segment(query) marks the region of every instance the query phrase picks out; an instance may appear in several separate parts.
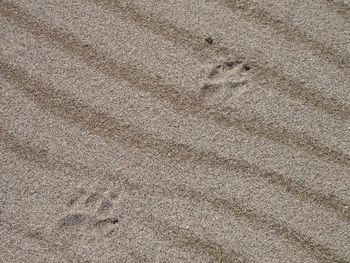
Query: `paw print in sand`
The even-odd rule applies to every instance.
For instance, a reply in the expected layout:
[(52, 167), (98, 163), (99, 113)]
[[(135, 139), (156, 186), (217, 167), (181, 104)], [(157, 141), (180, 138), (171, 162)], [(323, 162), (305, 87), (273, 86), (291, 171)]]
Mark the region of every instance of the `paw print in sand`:
[(105, 235), (112, 233), (118, 222), (118, 217), (114, 214), (113, 207), (113, 201), (119, 196), (115, 193), (106, 191), (100, 191), (88, 192), (84, 189), (79, 189), (67, 203), (67, 212), (58, 222), (60, 228), (62, 229), (82, 231), (94, 231), (97, 233)]
[(203, 97), (208, 104), (218, 104), (223, 103), (233, 96), (239, 93), (239, 89), (242, 89), (248, 82), (251, 76), (251, 67), (247, 65), (240, 61), (229, 60), (222, 63), (211, 68), (204, 85), (202, 87), (200, 92), (202, 99)]

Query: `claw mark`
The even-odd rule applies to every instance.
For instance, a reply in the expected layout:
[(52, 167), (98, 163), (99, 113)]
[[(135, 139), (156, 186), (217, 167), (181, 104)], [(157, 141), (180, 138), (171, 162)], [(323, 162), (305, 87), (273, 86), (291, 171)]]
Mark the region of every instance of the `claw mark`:
[(60, 223), (61, 227), (75, 226), (76, 225), (80, 224), (84, 221), (86, 217), (82, 214), (69, 214), (63, 218)]
[(85, 193), (86, 195), (86, 191), (83, 189), (79, 189), (68, 202), (68, 206), (73, 206)]
[(113, 204), (107, 200), (104, 200), (101, 204), (99, 208), (98, 207), (98, 212), (102, 213), (103, 212), (107, 211), (111, 208)]
[(97, 202), (100, 197), (100, 194), (96, 193), (92, 193), (86, 200), (85, 202), (86, 206), (93, 205)]
[(115, 224), (119, 222), (118, 218), (108, 218), (104, 219), (96, 221), (94, 225), (98, 227), (103, 226), (107, 224)]

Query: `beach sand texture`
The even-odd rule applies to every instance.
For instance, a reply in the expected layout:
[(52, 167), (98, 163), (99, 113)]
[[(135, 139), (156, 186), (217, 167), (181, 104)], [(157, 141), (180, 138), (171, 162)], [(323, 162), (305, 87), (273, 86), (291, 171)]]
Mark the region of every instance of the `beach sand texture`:
[(0, 0), (0, 148), (1, 200), (0, 221), (0, 263), (41, 262), (107, 263), (124, 262), (350, 262), (350, 5), (347, 1), (325, 0), (284, 1), (232, 0), (136, 0), (132, 1), (110, 0), (5, 0)]

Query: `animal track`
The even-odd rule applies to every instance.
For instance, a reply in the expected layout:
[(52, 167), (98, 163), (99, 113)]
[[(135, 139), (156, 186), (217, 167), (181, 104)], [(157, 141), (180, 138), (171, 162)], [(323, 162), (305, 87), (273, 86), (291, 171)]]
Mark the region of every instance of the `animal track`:
[(117, 193), (102, 191), (97, 191), (90, 193), (84, 189), (80, 189), (70, 199), (67, 204), (68, 213), (59, 220), (59, 227), (65, 229), (76, 230), (80, 229), (89, 230), (93, 230), (105, 234), (111, 233), (118, 222), (118, 217), (113, 214), (113, 201), (118, 197)]
[(207, 75), (207, 79), (205, 83), (201, 89), (201, 97), (205, 99), (209, 104), (216, 104), (223, 103), (233, 95), (233, 92), (237, 92), (237, 88), (246, 85), (251, 75), (251, 67), (247, 65), (240, 61), (229, 60), (222, 63), (210, 69), (210, 71)]

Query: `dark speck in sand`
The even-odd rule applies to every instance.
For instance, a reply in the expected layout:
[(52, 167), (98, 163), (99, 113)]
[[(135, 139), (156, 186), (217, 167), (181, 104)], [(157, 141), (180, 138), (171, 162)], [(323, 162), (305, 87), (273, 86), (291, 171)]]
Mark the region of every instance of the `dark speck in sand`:
[(252, 68), (250, 66), (246, 65), (244, 65), (244, 70), (248, 71)]
[(214, 40), (211, 36), (208, 36), (205, 40), (207, 43), (212, 44), (213, 44)]

